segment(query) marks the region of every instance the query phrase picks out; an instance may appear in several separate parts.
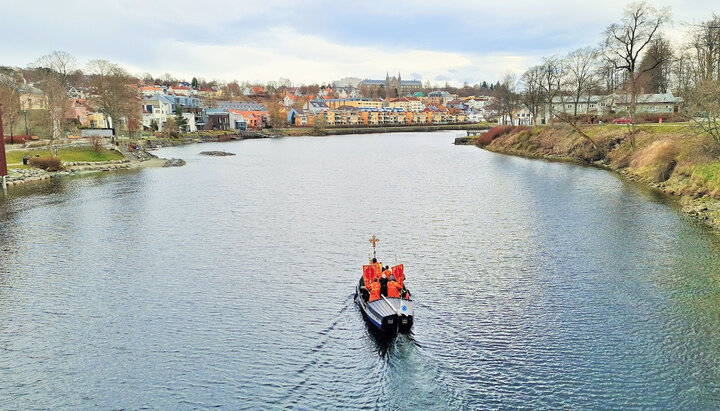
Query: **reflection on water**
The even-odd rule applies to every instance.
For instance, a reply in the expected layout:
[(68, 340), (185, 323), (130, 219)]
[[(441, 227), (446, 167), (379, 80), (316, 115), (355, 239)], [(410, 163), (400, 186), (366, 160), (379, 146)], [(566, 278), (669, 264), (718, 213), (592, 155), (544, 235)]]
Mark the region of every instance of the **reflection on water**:
[[(187, 159), (187, 167), (49, 181), (38, 190), (13, 190), (0, 201), (0, 403), (6, 408), (267, 408), (467, 409), (490, 408), (716, 408), (720, 402), (720, 240), (700, 224), (681, 215), (675, 201), (600, 170), (496, 155), (470, 147), (452, 147), (453, 132), (277, 139), (163, 149), (162, 156)], [(351, 297), (373, 233), (380, 238), (380, 260), (405, 262), (417, 307), (413, 333), (390, 340), (379, 339), (367, 326)], [(223, 148), (239, 155), (221, 158), (200, 157), (198, 151)]]

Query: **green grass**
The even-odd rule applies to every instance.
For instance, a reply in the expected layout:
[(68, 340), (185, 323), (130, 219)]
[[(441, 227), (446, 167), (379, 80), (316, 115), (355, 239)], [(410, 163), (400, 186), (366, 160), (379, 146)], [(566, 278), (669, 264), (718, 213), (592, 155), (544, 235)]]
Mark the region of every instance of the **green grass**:
[(693, 179), (701, 181), (703, 183), (710, 185), (720, 185), (720, 162), (713, 162), (711, 163), (703, 164), (695, 166), (692, 176)]
[[(100, 152), (95, 152), (91, 147), (80, 147), (76, 148), (60, 149), (57, 156), (64, 162), (76, 162), (81, 161), (94, 162), (98, 162), (116, 160), (120, 160), (124, 158), (119, 152), (102, 149)], [(46, 149), (41, 150), (15, 150), (6, 152), (8, 164), (12, 166), (22, 166), (22, 160), (24, 156), (29, 155), (34, 157), (39, 154), (42, 157), (50, 157), (50, 151)]]

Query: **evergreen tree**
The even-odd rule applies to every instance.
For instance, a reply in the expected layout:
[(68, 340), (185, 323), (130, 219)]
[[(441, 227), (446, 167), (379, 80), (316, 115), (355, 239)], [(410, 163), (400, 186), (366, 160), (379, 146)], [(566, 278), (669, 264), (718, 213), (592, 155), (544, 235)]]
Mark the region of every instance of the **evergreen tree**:
[(192, 88), (197, 89), (198, 87), (198, 81), (196, 77), (193, 77), (191, 81), (191, 84)]
[(180, 106), (179, 105), (176, 109), (174, 119), (177, 126), (181, 132), (186, 132), (187, 126), (188, 123), (186, 118), (182, 116), (182, 114)]

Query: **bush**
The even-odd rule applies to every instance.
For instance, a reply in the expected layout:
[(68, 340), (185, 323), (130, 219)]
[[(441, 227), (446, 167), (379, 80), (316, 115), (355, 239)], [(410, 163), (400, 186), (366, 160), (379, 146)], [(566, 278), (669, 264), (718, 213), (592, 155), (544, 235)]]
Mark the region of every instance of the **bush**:
[(483, 146), (489, 144), (494, 140), (513, 131), (514, 127), (512, 126), (496, 126), (481, 135), (477, 140), (477, 145)]
[(59, 158), (51, 157), (35, 157), (29, 159), (29, 165), (38, 168), (48, 171), (58, 171), (62, 169), (62, 164)]
[(4, 136), (5, 144), (23, 144), (27, 141), (31, 141), (31, 137), (27, 135), (16, 135), (12, 137), (10, 136)]

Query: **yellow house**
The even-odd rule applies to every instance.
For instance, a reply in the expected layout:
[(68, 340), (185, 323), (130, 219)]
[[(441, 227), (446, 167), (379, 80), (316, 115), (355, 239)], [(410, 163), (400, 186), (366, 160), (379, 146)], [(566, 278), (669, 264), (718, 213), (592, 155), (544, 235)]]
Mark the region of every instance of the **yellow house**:
[(87, 125), (91, 128), (106, 128), (108, 127), (106, 118), (104, 114), (97, 112), (88, 113), (87, 118)]

